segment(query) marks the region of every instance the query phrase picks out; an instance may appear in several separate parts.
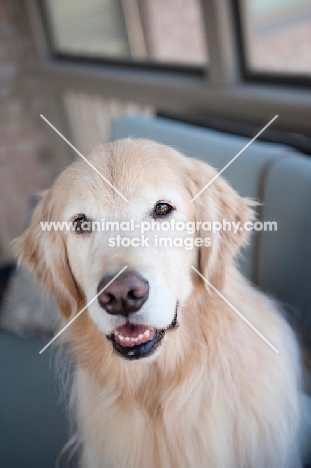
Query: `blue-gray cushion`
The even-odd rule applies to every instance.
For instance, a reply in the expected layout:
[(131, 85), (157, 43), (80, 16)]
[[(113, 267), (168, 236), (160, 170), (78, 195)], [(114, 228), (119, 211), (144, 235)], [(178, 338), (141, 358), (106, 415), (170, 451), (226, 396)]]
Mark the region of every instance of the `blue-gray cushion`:
[(39, 352), (46, 342), (35, 338), (21, 338), (0, 330), (0, 465), (5, 468), (54, 468), (57, 455), (65, 444), (68, 438), (67, 422), (64, 407), (59, 401), (59, 388), (51, 364), (51, 355), (48, 349), (41, 356)]
[(259, 259), (258, 280), (261, 287), (274, 295), (281, 300), (290, 304), (302, 313), (302, 320), (306, 322), (302, 327), (302, 332), (308, 333), (310, 341), (311, 321), (311, 192), (311, 158), (296, 155), (295, 157), (287, 158), (274, 164), (268, 174), (265, 186), (265, 197), (263, 211), (264, 220), (276, 220), (278, 224), (278, 232), (265, 232), (260, 236), (259, 249)]

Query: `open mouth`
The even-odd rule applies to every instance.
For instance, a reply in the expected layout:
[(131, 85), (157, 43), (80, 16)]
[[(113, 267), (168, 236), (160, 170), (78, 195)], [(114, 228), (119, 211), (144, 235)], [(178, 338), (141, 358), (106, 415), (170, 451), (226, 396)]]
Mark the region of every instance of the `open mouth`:
[(126, 359), (135, 360), (149, 356), (154, 352), (164, 337), (166, 331), (177, 327), (177, 304), (176, 306), (175, 315), (171, 324), (165, 329), (158, 329), (139, 324), (135, 324), (127, 323), (119, 327), (110, 335), (106, 337), (111, 340), (114, 350)]

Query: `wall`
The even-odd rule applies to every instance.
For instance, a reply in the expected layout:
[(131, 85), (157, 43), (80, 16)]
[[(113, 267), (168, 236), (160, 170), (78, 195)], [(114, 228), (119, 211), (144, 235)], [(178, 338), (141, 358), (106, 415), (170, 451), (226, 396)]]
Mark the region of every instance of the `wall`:
[(51, 182), (51, 177), (55, 170), (54, 165), (50, 131), (40, 117), (40, 113), (45, 113), (44, 94), (37, 69), (34, 50), (22, 2), (18, 0), (0, 0), (0, 171), (0, 266), (11, 261), (13, 257), (10, 245), (11, 240), (23, 231), (25, 224), (28, 200), (35, 191), (48, 187)]

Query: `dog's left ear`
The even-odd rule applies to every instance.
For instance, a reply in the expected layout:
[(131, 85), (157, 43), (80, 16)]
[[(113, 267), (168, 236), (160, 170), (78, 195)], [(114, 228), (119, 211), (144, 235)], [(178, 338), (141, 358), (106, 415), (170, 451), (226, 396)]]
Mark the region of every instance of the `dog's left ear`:
[(40, 283), (42, 283), (47, 291), (55, 295), (63, 315), (68, 318), (76, 313), (79, 304), (83, 300), (79, 292), (74, 279), (71, 273), (68, 261), (65, 240), (61, 231), (51, 230), (43, 230), (40, 223), (48, 221), (53, 218), (50, 207), (51, 203), (49, 191), (37, 206), (32, 217), (31, 223), (29, 227), (19, 238), (15, 239), (13, 246), (18, 258), (18, 264), (24, 265)]
[[(201, 227), (199, 231), (199, 237), (205, 238), (210, 236), (211, 242), (210, 247), (200, 247), (198, 266), (202, 275), (218, 289), (221, 289), (224, 281), (226, 266), (233, 262), (241, 246), (247, 242), (248, 237), (248, 233), (243, 227), (246, 222), (254, 218), (254, 213), (251, 207), (257, 204), (253, 201), (242, 197), (219, 175), (196, 199), (192, 201), (195, 207), (195, 211), (196, 221), (201, 221)], [(216, 170), (202, 161), (190, 159), (190, 172), (189, 177), (190, 191), (194, 198), (217, 174)], [(204, 230), (202, 228), (202, 222), (219, 222), (218, 227), (223, 224), (223, 220), (227, 221), (226, 228), (215, 232)]]

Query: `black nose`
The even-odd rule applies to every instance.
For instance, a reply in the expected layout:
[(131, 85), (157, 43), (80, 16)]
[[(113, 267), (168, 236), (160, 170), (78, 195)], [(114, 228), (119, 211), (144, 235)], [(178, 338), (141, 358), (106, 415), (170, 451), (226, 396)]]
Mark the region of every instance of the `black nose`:
[[(103, 292), (99, 294), (98, 299), (100, 306), (106, 310), (110, 314), (115, 315), (117, 314), (126, 316), (139, 310), (148, 297), (149, 291), (149, 286), (148, 281), (145, 280), (137, 274), (133, 272), (128, 272), (122, 274), (113, 281)], [(97, 289), (97, 294), (111, 281), (114, 276), (112, 275), (107, 275), (100, 282)]]

